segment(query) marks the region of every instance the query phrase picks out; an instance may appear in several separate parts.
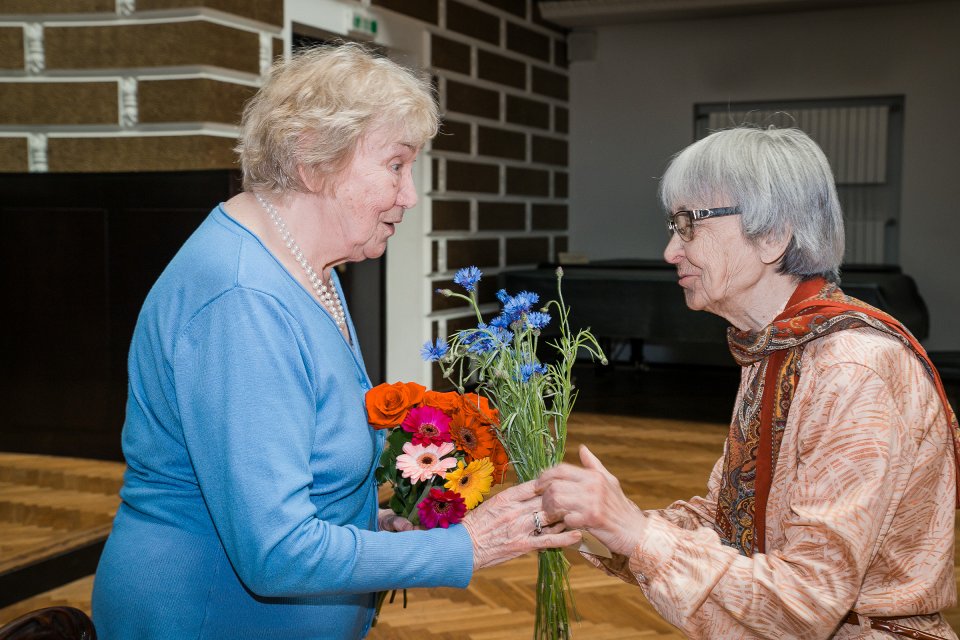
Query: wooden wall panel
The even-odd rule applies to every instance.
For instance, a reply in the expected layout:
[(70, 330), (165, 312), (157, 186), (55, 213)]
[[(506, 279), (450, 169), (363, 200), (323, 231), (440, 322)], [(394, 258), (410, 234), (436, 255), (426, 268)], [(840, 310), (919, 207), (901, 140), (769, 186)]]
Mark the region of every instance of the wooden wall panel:
[(5, 27), (0, 29), (0, 68), (5, 69), (13, 69), (22, 70), (24, 67), (24, 48), (23, 29), (19, 27)]
[(48, 27), (44, 31), (47, 69), (106, 69), (136, 67), (141, 68), (206, 64), (257, 74), (259, 70), (259, 34), (201, 21), (189, 21), (176, 23), (132, 24), (116, 26)]
[(178, 170), (195, 170), (218, 169), (235, 165), (235, 155), (232, 149), (235, 143), (233, 138), (196, 135), (181, 136), (155, 136), (100, 138), (50, 138), (48, 142), (49, 156), (49, 168), (51, 172), (162, 171), (174, 168)]
[(116, 82), (11, 82), (3, 84), (0, 93), (0, 116), (4, 124), (28, 125), (37, 124), (52, 125), (75, 124), (118, 124), (118, 86)]
[(7, 14), (55, 14), (101, 12), (115, 13), (116, 9), (116, 0), (5, 0), (2, 4), (3, 12)]
[(139, 119), (142, 123), (165, 122), (196, 122), (207, 121), (239, 125), (243, 105), (257, 90), (253, 87), (200, 78), (201, 79), (142, 81), (138, 84)]
[(283, 25), (283, 0), (137, 0), (136, 7), (140, 11), (163, 9), (205, 7), (220, 10), (231, 14), (250, 18), (274, 25)]
[(18, 137), (0, 137), (0, 172), (26, 172), (28, 169), (28, 146), (26, 138)]

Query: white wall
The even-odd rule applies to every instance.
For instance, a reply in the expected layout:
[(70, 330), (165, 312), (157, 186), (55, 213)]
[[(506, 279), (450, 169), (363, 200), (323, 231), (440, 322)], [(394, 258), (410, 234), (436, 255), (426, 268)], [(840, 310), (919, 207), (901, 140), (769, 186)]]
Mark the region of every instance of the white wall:
[(952, 331), (960, 314), (960, 260), (960, 120), (960, 2), (951, 0), (851, 9), (599, 27), (594, 60), (571, 63), (571, 189), (570, 250), (596, 258), (619, 257), (660, 258), (666, 237), (656, 193), (657, 181), (671, 155), (693, 141), (693, 104), (706, 102), (905, 95), (904, 163), (901, 210), (900, 264), (916, 281), (931, 313), (931, 335), (925, 342), (928, 349), (960, 349), (960, 334)]

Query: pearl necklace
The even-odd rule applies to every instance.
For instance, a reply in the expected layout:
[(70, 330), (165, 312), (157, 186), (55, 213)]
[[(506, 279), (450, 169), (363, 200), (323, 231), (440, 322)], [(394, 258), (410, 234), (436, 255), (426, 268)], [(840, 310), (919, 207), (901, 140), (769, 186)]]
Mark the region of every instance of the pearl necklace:
[(258, 193), (255, 197), (270, 217), (280, 234), (281, 238), (296, 260), (304, 270), (318, 299), (330, 314), (337, 326), (342, 329), (345, 325), (345, 313), (338, 293), (332, 283), (328, 286), (321, 279), (306, 259), (301, 249), (293, 238), (285, 223), (274, 206)]

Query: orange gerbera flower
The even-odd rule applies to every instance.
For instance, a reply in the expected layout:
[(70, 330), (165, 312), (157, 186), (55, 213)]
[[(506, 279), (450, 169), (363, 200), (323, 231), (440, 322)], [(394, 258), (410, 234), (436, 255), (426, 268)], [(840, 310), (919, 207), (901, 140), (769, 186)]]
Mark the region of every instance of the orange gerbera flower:
[(457, 412), (450, 424), (450, 432), (456, 446), (465, 453), (468, 462), (490, 456), (497, 441), (489, 426), (477, 420), (471, 420), (462, 412)]

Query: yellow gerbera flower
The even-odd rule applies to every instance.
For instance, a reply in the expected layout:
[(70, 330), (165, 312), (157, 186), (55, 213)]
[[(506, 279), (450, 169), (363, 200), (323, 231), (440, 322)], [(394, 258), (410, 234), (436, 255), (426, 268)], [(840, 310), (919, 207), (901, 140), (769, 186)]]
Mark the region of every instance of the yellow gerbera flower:
[(457, 468), (445, 475), (447, 481), (444, 487), (458, 493), (464, 500), (467, 509), (474, 509), (490, 491), (493, 479), (494, 466), (488, 458), (482, 458), (473, 461), (465, 467), (462, 461), (458, 461)]

